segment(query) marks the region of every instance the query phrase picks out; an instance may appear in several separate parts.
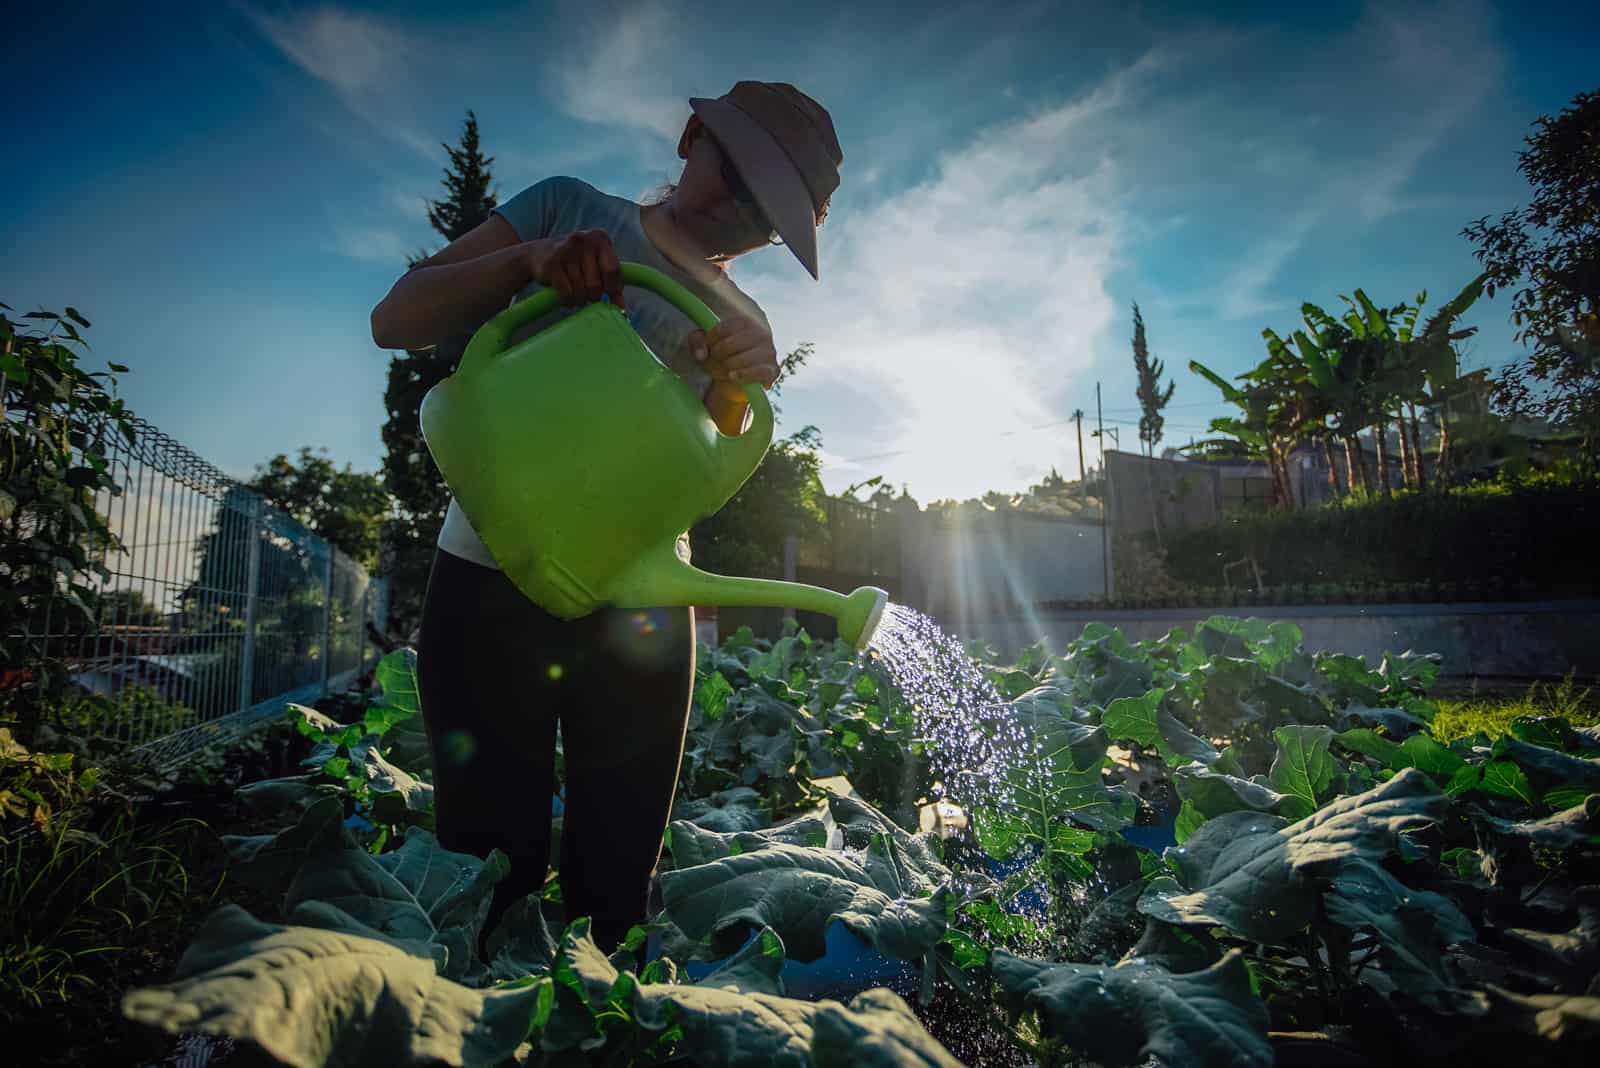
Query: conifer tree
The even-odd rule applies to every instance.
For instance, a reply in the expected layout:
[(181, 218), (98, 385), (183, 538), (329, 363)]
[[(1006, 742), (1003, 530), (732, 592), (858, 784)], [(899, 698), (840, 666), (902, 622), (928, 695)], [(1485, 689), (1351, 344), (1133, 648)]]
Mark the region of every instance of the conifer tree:
[(1145, 449), (1147, 455), (1152, 455), (1162, 436), (1163, 418), (1160, 411), (1169, 403), (1175, 389), (1175, 382), (1170, 380), (1163, 391), (1159, 380), (1165, 371), (1161, 360), (1151, 358), (1147, 349), (1144, 324), (1136, 302), (1133, 307), (1134, 313), (1133, 359), (1137, 375), (1137, 396), (1142, 412), (1139, 427), (1139, 438)]

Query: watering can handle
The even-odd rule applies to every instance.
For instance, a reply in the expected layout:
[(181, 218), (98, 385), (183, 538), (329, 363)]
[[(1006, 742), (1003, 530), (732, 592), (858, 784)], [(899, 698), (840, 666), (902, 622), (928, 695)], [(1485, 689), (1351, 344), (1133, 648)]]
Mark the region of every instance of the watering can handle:
[[(507, 350), (511, 336), (522, 327), (555, 310), (560, 299), (556, 289), (547, 287), (530, 297), (511, 306), (491, 319), (474, 335), (463, 356), (460, 371), (466, 373)], [(701, 330), (710, 331), (718, 322), (716, 315), (689, 290), (665, 274), (642, 264), (623, 262), (620, 266), (623, 283), (650, 289), (679, 309)], [(733, 453), (729, 460), (753, 471), (770, 443), (773, 430), (773, 416), (769, 400), (759, 384), (746, 382), (744, 388), (753, 418), (750, 428), (735, 438), (725, 439), (724, 444)]]

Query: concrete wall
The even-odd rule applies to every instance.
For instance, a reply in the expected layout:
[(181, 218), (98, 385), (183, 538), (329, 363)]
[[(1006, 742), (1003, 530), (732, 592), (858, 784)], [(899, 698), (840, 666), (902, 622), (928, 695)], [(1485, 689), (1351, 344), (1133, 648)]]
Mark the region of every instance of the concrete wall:
[(1555, 679), (1575, 670), (1580, 681), (1600, 679), (1600, 600), (1402, 605), (1337, 605), (1294, 607), (1233, 607), (1213, 609), (1055, 611), (1034, 613), (1031, 618), (939, 618), (940, 626), (964, 640), (987, 639), (1008, 658), (1042, 638), (1051, 652), (1058, 653), (1093, 620), (1117, 627), (1132, 640), (1159, 638), (1175, 626), (1190, 628), (1214, 614), (1290, 621), (1302, 629), (1305, 649), (1360, 655), (1375, 667), (1385, 652), (1440, 653), (1442, 678), (1499, 680)]
[(1112, 450), (1105, 453), (1105, 466), (1108, 478), (1108, 510), (1111, 522), (1120, 531), (1149, 531), (1158, 520), (1162, 530), (1215, 525), (1222, 516), (1221, 470), (1213, 466), (1185, 461), (1146, 458), (1137, 454)]
[(1024, 513), (995, 513), (980, 517), (943, 521), (917, 516), (902, 526), (901, 602), (933, 614), (962, 618), (980, 618), (1009, 611), (1011, 606), (1043, 600), (1077, 600), (1102, 598), (1106, 591), (1102, 528), (1098, 525)]

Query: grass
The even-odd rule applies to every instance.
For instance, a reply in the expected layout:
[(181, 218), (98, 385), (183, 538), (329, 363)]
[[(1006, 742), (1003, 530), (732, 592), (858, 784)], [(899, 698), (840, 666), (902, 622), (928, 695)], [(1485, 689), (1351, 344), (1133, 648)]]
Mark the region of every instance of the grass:
[(1558, 685), (1534, 683), (1523, 696), (1472, 696), (1460, 698), (1441, 698), (1436, 700), (1437, 714), (1433, 730), (1436, 738), (1446, 741), (1481, 730), (1494, 739), (1507, 732), (1513, 719), (1522, 716), (1552, 716), (1565, 718), (1574, 728), (1600, 724), (1600, 703), (1588, 688), (1579, 688), (1570, 675)]

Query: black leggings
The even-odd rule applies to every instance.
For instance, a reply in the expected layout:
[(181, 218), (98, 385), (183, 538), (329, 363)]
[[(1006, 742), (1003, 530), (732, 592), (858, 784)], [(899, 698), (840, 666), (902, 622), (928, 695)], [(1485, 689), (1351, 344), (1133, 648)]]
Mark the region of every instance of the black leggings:
[(595, 941), (609, 952), (633, 924), (644, 922), (650, 887), (677, 782), (692, 694), (695, 660), (693, 609), (603, 610), (574, 621), (562, 621), (532, 603), (501, 572), (437, 550), (430, 573), (418, 646), (418, 673), (422, 710), (433, 754), (437, 837), (444, 848), (484, 857), (497, 846), (511, 858), (510, 874), (497, 885), (484, 933), (492, 931), (506, 908), (544, 885), (549, 866), (556, 727), (560, 723), (565, 771), (565, 811), (560, 853), (560, 881), (567, 917), (590, 916)]

